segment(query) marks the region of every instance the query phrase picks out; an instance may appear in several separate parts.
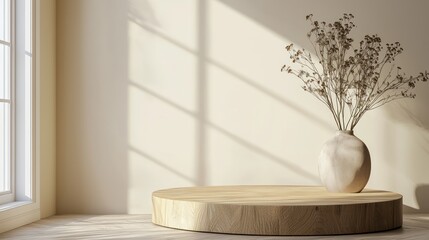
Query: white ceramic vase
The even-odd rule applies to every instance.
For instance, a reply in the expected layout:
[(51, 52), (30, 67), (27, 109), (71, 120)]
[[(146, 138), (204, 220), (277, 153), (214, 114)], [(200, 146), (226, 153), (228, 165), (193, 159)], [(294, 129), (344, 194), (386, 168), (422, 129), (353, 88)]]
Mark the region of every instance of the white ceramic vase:
[(324, 186), (331, 192), (344, 192), (357, 193), (363, 190), (369, 179), (371, 168), (371, 164), (369, 151), (366, 145), (360, 139), (353, 135), (353, 131), (337, 131), (335, 136), (326, 142), (323, 147), (319, 157), (319, 175)]

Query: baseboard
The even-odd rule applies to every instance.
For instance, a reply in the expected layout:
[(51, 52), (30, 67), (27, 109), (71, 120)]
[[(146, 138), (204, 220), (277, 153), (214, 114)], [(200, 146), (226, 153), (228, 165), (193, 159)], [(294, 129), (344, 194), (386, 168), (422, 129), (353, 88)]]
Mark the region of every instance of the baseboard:
[(1, 220), (0, 223), (0, 233), (1, 233), (20, 227), (25, 225), (39, 220), (40, 218), (40, 209), (37, 209), (39, 208), (28, 211), (26, 211), (16, 215), (10, 216)]

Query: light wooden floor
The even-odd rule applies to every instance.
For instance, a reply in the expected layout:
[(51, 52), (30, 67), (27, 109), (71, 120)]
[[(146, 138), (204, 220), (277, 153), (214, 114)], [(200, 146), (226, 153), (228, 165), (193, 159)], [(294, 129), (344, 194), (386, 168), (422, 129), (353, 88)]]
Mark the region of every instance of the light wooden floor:
[[(234, 235), (191, 232), (171, 229), (158, 226), (152, 224), (150, 215), (101, 215), (97, 216), (85, 215), (63, 215), (51, 217), (17, 229), (1, 234), (0, 239), (17, 239), (21, 240), (32, 239), (83, 239), (87, 240), (100, 239), (181, 239), (192, 240), (196, 239), (209, 240), (213, 239), (222, 240), (230, 240), (245, 239), (253, 240), (300, 239), (298, 240), (311, 239), (332, 239), (332, 236), (300, 237), (277, 237)], [(404, 227), (391, 231), (368, 234), (336, 236), (337, 239), (422, 239), (429, 239), (429, 215), (404, 215)]]

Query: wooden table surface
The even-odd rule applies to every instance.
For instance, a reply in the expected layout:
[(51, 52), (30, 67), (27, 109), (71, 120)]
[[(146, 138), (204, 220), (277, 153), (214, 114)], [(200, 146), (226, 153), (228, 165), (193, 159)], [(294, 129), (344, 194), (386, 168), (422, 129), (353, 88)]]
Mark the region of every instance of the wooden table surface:
[(429, 235), (429, 214), (405, 214), (403, 227), (390, 231), (362, 234), (343, 235), (335, 236), (303, 236), (299, 237), (277, 236), (257, 236), (205, 233), (179, 230), (157, 226), (152, 223), (150, 214), (144, 215), (62, 215), (50, 217), (5, 233), (0, 234), (0, 239), (5, 240), (50, 240), (54, 239), (69, 240), (105, 240), (109, 239), (138, 240), (247, 240), (325, 240), (331, 239), (364, 240), (403, 240), (407, 239), (420, 240), (427, 240)]
[(365, 190), (361, 193), (329, 193), (323, 187), (305, 186), (214, 186), (208, 187), (176, 188), (157, 191), (153, 193), (153, 214), (152, 221), (156, 224), (168, 227), (195, 231), (225, 233), (260, 235), (323, 235), (361, 233), (381, 231), (398, 228), (402, 225), (402, 195), (392, 192), (373, 190)]

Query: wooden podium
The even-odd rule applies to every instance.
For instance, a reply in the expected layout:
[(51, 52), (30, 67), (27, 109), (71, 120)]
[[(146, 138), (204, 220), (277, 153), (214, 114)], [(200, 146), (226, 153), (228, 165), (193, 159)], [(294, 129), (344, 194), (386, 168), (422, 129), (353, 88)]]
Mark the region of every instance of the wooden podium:
[(323, 235), (364, 233), (382, 231), (398, 228), (402, 226), (402, 196), (396, 193), (376, 190), (365, 190), (360, 193), (329, 193), (323, 187), (305, 186), (221, 186), (178, 188), (155, 191), (152, 196), (153, 206), (152, 222), (158, 225), (173, 228), (195, 231), (237, 234), (266, 235)]

